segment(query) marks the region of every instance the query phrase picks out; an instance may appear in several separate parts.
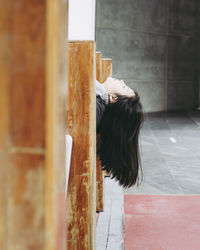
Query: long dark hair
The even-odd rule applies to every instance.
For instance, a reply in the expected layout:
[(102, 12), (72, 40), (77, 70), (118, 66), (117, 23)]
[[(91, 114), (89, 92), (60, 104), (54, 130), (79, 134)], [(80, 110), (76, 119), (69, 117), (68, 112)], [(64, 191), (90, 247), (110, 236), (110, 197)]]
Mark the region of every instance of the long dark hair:
[(99, 134), (97, 144), (97, 153), (101, 162), (102, 168), (109, 174), (111, 178), (116, 178), (119, 182), (119, 184), (125, 188), (130, 187), (135, 184), (139, 184), (139, 170), (141, 170), (141, 175), (142, 177), (142, 172), (140, 156), (139, 149), (139, 132), (144, 119), (143, 112), (142, 104), (140, 103), (140, 99), (136, 91), (134, 97), (118, 96), (116, 103), (110, 103), (106, 105), (105, 112), (101, 121), (101, 123), (97, 132)]

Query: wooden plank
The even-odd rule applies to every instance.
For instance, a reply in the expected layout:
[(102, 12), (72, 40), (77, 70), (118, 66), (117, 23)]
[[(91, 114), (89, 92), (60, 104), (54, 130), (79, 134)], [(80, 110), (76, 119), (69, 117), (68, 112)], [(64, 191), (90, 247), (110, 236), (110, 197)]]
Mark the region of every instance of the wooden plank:
[[(96, 211), (98, 212), (102, 212), (104, 209), (104, 175), (102, 170), (100, 161), (99, 160), (97, 155), (96, 160)], [(102, 80), (102, 56), (101, 52), (96, 52), (96, 78), (101, 84)]]
[(96, 78), (101, 84), (102, 82), (102, 53), (98, 51), (96, 53)]
[[(111, 78), (112, 74), (112, 59), (108, 58), (103, 58), (102, 61), (102, 83), (106, 81), (106, 79), (110, 76)], [(104, 175), (104, 177), (109, 176), (109, 174), (105, 171), (103, 171)]]
[(102, 61), (102, 83), (106, 81), (107, 77), (112, 76), (112, 59), (108, 58), (103, 58)]
[(67, 29), (68, 27), (67, 21), (68, 15), (68, 0), (47, 0), (46, 3), (46, 70), (46, 106), (45, 141), (46, 145), (45, 154), (45, 232), (45, 249), (52, 250), (57, 249), (66, 250), (66, 203), (65, 184), (65, 150), (66, 118), (66, 106), (68, 82), (67, 78), (68, 53)]
[[(0, 243), (1, 249), (11, 250), (42, 249), (66, 249), (64, 240), (65, 230), (61, 229), (60, 218), (62, 214), (62, 222), (65, 217), (64, 210), (61, 214), (61, 208), (65, 201), (65, 197), (60, 198), (61, 190), (65, 191), (63, 176), (65, 164), (64, 150), (65, 116), (64, 102), (66, 102), (66, 84), (67, 76), (61, 68), (61, 61), (64, 68), (62, 54), (55, 47), (63, 52), (64, 48), (61, 43), (55, 43), (57, 38), (60, 42), (61, 37), (58, 33), (66, 37), (66, 30), (62, 25), (58, 26), (55, 14), (58, 9), (53, 9), (52, 21), (57, 28), (53, 42), (47, 26), (50, 20), (45, 18), (49, 15), (48, 3), (59, 2), (61, 10), (66, 10), (67, 2), (61, 1), (28, 1), (22, 0), (1, 2), (0, 15), (0, 71), (1, 75), (0, 88), (1, 117), (0, 128), (0, 188)], [(55, 223), (49, 223), (49, 229), (45, 224), (49, 218), (45, 214), (47, 205)], [(67, 24), (66, 11), (63, 17), (64, 12), (59, 12), (59, 17), (66, 29)], [(49, 118), (51, 113), (55, 113), (63, 115), (62, 119), (53, 121)], [(50, 151), (51, 147), (54, 157), (52, 162), (46, 160)], [(55, 60), (55, 65), (47, 65), (47, 60)], [(50, 89), (54, 86), (54, 96), (50, 96)], [(50, 202), (59, 204), (53, 208), (49, 206)], [(49, 71), (56, 77), (50, 79)], [(56, 156), (60, 159), (58, 167), (57, 163)], [(52, 50), (55, 57), (49, 55)], [(55, 27), (50, 26), (53, 33)], [(49, 140), (52, 135), (53, 141)], [(53, 178), (49, 174), (49, 169)], [(57, 91), (58, 87), (61, 91)]]
[(0, 66), (0, 73), (1, 77), (0, 86), (0, 107), (1, 111), (0, 130), (0, 172), (1, 170), (0, 179), (0, 240), (0, 245), (2, 249), (8, 249), (7, 245), (8, 239), (8, 200), (7, 198), (9, 194), (8, 176), (9, 176), (11, 166), (10, 162), (10, 158), (8, 153), (9, 149), (9, 118), (10, 108), (9, 101), (10, 103), (9, 92), (10, 87), (11, 57), (10, 53), (11, 41), (11, 32), (12, 28), (11, 15), (12, 6), (9, 1), (5, 1), (1, 4), (0, 13)]
[(67, 132), (73, 137), (73, 145), (67, 199), (67, 226), (68, 230), (67, 241), (67, 245), (70, 250), (76, 249), (81, 250), (88, 249), (95, 249), (96, 203), (96, 126), (95, 91), (94, 87), (95, 75), (95, 43), (92, 41), (74, 41), (69, 43), (69, 85), (67, 111)]
[[(10, 48), (10, 57), (12, 53), (9, 76), (10, 78), (9, 90), (7, 93), (9, 100), (9, 113), (6, 115), (9, 117), (8, 132), (9, 144), (7, 153), (10, 160), (9, 172), (6, 173), (8, 178), (7, 187), (9, 191), (8, 196), (7, 211), (7, 249), (26, 249), (30, 247), (40, 249), (44, 248), (44, 211), (43, 207), (44, 199), (44, 194), (43, 190), (44, 184), (43, 180), (44, 160), (44, 144), (45, 140), (44, 131), (44, 109), (37, 110), (44, 105), (45, 73), (44, 69), (45, 55), (44, 51), (45, 45), (45, 27), (41, 24), (45, 22), (45, 4), (32, 1), (25, 1), (21, 0), (18, 2), (10, 2), (12, 10), (11, 20), (12, 26), (9, 34), (12, 38), (12, 42)], [(36, 24), (32, 20), (32, 16), (38, 17), (37, 23), (41, 26), (35, 33)], [(38, 187), (34, 189), (34, 184)]]

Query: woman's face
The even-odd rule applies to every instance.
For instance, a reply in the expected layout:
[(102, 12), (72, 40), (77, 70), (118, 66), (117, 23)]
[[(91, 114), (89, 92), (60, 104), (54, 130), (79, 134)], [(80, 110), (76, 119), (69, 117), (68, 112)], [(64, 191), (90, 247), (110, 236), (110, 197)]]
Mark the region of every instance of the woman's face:
[(123, 80), (120, 80), (110, 77), (109, 76), (105, 82), (104, 81), (105, 87), (109, 95), (115, 95), (113, 96), (123, 95), (127, 96), (134, 97), (135, 95), (134, 91), (125, 84)]

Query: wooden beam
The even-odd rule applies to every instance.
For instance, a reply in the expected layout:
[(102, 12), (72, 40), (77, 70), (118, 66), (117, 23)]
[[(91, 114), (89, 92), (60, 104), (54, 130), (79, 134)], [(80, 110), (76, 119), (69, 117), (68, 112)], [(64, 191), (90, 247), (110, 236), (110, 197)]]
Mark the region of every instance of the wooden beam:
[(11, 82), (10, 78), (11, 72), (11, 56), (10, 52), (11, 44), (11, 33), (12, 29), (11, 14), (12, 6), (9, 1), (5, 1), (1, 4), (0, 13), (0, 66), (0, 73), (1, 77), (0, 86), (0, 107), (1, 111), (0, 130), (0, 172), (1, 170), (0, 179), (0, 233), (0, 245), (2, 249), (8, 249), (8, 216), (8, 198), (10, 190), (8, 183), (8, 178), (10, 173), (11, 165), (9, 154), (10, 140), (10, 133), (9, 129), (10, 123), (10, 86)]
[(112, 76), (112, 59), (107, 58), (103, 58), (102, 61), (102, 83), (106, 81), (107, 77)]
[(98, 80), (101, 84), (102, 82), (102, 53), (98, 51), (96, 53), (96, 80)]
[[(100, 161), (99, 160), (97, 155), (96, 160), (96, 211), (98, 212), (102, 212), (104, 209), (104, 175), (102, 170)], [(100, 52), (96, 52), (96, 78), (101, 84), (102, 82), (102, 53)]]
[(68, 233), (67, 245), (70, 250), (77, 249), (75, 250), (95, 249), (96, 216), (96, 109), (94, 81), (95, 81), (95, 43), (92, 41), (74, 41), (69, 43), (69, 92), (67, 110), (67, 130), (73, 139), (72, 155), (67, 198), (67, 207), (68, 215), (67, 219)]
[[(108, 58), (103, 58), (102, 61), (102, 83), (106, 81), (106, 79), (110, 76), (111, 78), (112, 74), (112, 59)], [(103, 171), (105, 177), (108, 176), (110, 175), (105, 171)]]
[(68, 61), (68, 49), (67, 32), (68, 26), (67, 22), (68, 14), (68, 0), (46, 0), (46, 61), (46, 71), (45, 102), (46, 106), (45, 113), (45, 172), (44, 170), (45, 183), (45, 249), (51, 250), (58, 249), (66, 250), (66, 209), (65, 178), (65, 152), (66, 116), (66, 112), (68, 81), (67, 69)]
[[(64, 139), (65, 129), (65, 109), (67, 76), (64, 64), (63, 54), (67, 55), (67, 51), (63, 45), (63, 36), (67, 38), (67, 1), (43, 1), (9, 0), (1, 2), (0, 15), (0, 72), (1, 76), (0, 87), (1, 120), (0, 125), (0, 214), (0, 248), (8, 250), (43, 249), (65, 249), (65, 232), (61, 222), (65, 217), (65, 212), (62, 208), (65, 201), (64, 193), (65, 189), (64, 183), (65, 159), (64, 151), (65, 143)], [(48, 22), (54, 23), (53, 27)], [(49, 64), (49, 60), (54, 61)]]

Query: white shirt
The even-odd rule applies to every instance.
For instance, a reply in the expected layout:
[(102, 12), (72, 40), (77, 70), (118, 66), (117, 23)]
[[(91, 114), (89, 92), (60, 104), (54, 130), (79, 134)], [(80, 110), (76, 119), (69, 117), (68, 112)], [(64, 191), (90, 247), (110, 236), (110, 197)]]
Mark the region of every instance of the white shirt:
[(99, 83), (96, 79), (96, 95), (98, 95), (104, 100), (107, 105), (108, 103), (108, 92), (107, 94), (106, 90), (101, 83)]

